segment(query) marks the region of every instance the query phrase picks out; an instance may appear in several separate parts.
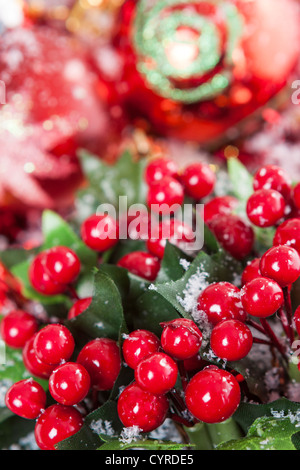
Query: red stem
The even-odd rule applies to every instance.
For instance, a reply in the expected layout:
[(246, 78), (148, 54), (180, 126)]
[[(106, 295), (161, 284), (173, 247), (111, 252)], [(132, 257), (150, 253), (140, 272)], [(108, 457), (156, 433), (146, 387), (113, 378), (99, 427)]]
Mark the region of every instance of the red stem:
[(288, 287), (284, 287), (283, 289), (285, 305), (286, 312), (287, 316), (287, 320), (288, 324), (289, 334), (288, 336), (290, 340), (290, 344), (292, 345), (294, 341), (293, 319), (293, 311), (292, 309), (291, 298)]
[(273, 346), (273, 343), (271, 341), (267, 341), (259, 338), (253, 337), (253, 343), (265, 345), (269, 346)]
[(269, 337), (272, 343), (278, 350), (285, 360), (287, 361), (287, 359), (284, 348), (282, 345), (266, 319), (261, 318), (260, 320), (261, 324), (264, 329), (266, 333)]

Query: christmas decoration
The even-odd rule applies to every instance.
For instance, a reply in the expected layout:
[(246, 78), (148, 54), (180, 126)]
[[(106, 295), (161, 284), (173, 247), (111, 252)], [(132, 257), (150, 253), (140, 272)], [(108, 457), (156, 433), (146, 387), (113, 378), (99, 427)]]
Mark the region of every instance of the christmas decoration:
[[(92, 235), (106, 243), (92, 244), (86, 233), (86, 221), (95, 216), (93, 198), (100, 204), (117, 201), (122, 187), (131, 188), (131, 201), (139, 201), (150, 212), (152, 203), (147, 194), (158, 181), (149, 177), (152, 169), (176, 167), (170, 160), (154, 165), (143, 160), (134, 161), (128, 150), (115, 165), (109, 165), (88, 153), (81, 156), (88, 186), (77, 195), (77, 207), (70, 225), (54, 212), (48, 210), (43, 213), (43, 245), (32, 250), (14, 249), (2, 251), (4, 296), (10, 301), (2, 312), (1, 332), (10, 361), (0, 366), (0, 383), (6, 406), (0, 409), (1, 446), (52, 450), (79, 449), (122, 450), (136, 448), (158, 450), (180, 450), (192, 445), (196, 449), (298, 449), (300, 386), (299, 357), (295, 348), (298, 331), (300, 258), (295, 239), (290, 247), (289, 237), (297, 237), (291, 211), (284, 212), (280, 220), (274, 219), (272, 226), (262, 227), (260, 221), (247, 216), (248, 201), (259, 191), (273, 191), (281, 196), (286, 206), (295, 204), (293, 187), (286, 184), (290, 176), (274, 166), (261, 167), (253, 177), (237, 159), (228, 160), (228, 173), (231, 183), (230, 197), (235, 203), (224, 206), (215, 193), (219, 176), (217, 171), (209, 196), (200, 201), (213, 209), (204, 228), (204, 246), (200, 249), (193, 247), (193, 240), (179, 248), (188, 235), (181, 224), (166, 237), (160, 258), (147, 251), (149, 234), (161, 241), (164, 232), (150, 229), (155, 222), (150, 216), (143, 229), (144, 214), (129, 215), (126, 237), (122, 238), (124, 213), (118, 203), (114, 202), (115, 217), (98, 213), (98, 224)], [(233, 253), (220, 230), (213, 235), (214, 222), (220, 218), (230, 224), (231, 216), (241, 221), (252, 233), (251, 249), (245, 253), (241, 242)], [(7, 419), (18, 422), (20, 439), (5, 434)], [(180, 184), (184, 168), (170, 175), (166, 174), (158, 182), (172, 178)], [(187, 186), (183, 188), (185, 205), (191, 203), (198, 210)], [(268, 185), (262, 175), (270, 175), (273, 189), (257, 189), (257, 184)], [(120, 229), (111, 231), (108, 216)], [(104, 190), (110, 182), (109, 199)], [(28, 434), (34, 435), (34, 442), (26, 440)], [(7, 417), (7, 407), (16, 417)], [(207, 173), (207, 183), (211, 183), (211, 174)], [(130, 224), (136, 224), (136, 230), (130, 230)], [(85, 230), (80, 238), (80, 224)], [(135, 237), (139, 231), (145, 237)], [(125, 175), (122, 168), (130, 169)], [(171, 220), (176, 221), (171, 211)]]
[(132, 118), (145, 120), (144, 126), (148, 127), (150, 122), (153, 129), (160, 134), (203, 143), (214, 141), (274, 98), (286, 85), (298, 59), (299, 49), (299, 6), (292, 0), (279, 0), (274, 9), (272, 0), (242, 1), (181, 1), (171, 0), (141, 1), (129, 0), (124, 3), (120, 19), (119, 30), (114, 39), (115, 50), (110, 53), (115, 66), (113, 71), (105, 62), (102, 67), (99, 63), (104, 92), (110, 104), (123, 104)]

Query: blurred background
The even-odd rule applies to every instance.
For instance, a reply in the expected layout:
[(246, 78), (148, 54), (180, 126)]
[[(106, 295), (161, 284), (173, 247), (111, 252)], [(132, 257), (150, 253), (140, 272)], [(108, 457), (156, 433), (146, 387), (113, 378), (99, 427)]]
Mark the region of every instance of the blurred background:
[[(28, 0), (0, 0), (0, 69), (1, 91), (5, 90), (5, 104), (0, 104), (0, 250), (16, 242), (31, 245), (40, 241), (39, 225), (41, 211), (46, 208), (55, 209), (64, 215), (73, 210), (74, 194), (84, 183), (77, 155), (78, 149), (85, 148), (113, 164), (123, 149), (129, 147), (137, 159), (166, 154), (181, 163), (202, 159), (217, 167), (223, 167), (228, 157), (240, 158), (253, 172), (262, 163), (280, 164), (296, 179), (300, 177), (300, 81), (299, 1), (295, 0)], [(218, 181), (218, 192), (222, 194), (222, 181)]]

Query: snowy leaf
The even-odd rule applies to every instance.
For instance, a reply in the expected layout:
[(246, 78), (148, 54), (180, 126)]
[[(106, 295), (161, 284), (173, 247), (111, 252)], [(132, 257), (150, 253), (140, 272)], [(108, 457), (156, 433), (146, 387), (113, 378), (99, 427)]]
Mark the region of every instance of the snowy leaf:
[(299, 426), (299, 421), (292, 416), (286, 417), (263, 417), (256, 419), (250, 428), (247, 437), (237, 440), (227, 442), (218, 446), (218, 450), (296, 450), (291, 437), (298, 432)]

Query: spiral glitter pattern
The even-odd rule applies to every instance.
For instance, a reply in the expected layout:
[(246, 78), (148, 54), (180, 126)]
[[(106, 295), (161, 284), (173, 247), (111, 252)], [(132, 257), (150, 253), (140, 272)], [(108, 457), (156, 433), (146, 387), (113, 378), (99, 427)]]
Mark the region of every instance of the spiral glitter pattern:
[[(243, 28), (243, 19), (235, 5), (229, 1), (211, 0), (140, 0), (137, 5), (136, 13), (133, 25), (133, 42), (138, 60), (138, 70), (145, 78), (149, 86), (162, 96), (185, 103), (192, 103), (211, 98), (222, 92), (229, 86), (232, 75), (232, 54), (239, 42)], [(182, 53), (184, 66), (180, 67), (170, 59), (169, 51), (172, 45), (177, 44), (177, 51)], [(199, 11), (199, 5), (211, 5), (214, 11), (214, 15)], [(180, 31), (190, 31), (190, 36), (184, 37), (178, 38)], [(186, 57), (191, 50), (193, 55), (189, 61)], [(222, 29), (216, 18), (221, 19)]]

